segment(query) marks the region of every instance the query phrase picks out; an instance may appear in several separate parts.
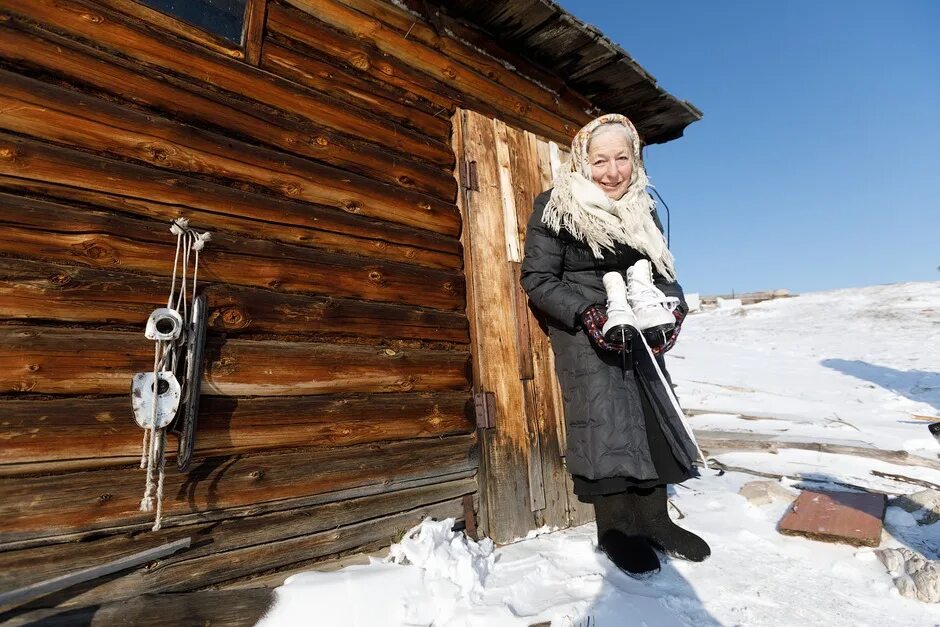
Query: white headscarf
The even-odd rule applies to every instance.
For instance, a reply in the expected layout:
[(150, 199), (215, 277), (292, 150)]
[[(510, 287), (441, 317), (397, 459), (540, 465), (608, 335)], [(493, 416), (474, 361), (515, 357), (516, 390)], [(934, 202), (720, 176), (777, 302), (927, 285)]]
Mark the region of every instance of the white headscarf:
[[(656, 203), (645, 189), (650, 185), (641, 157), (638, 135), (630, 120), (620, 114), (608, 114), (595, 119), (578, 131), (572, 142), (569, 168), (558, 175), (549, 201), (543, 213), (543, 222), (557, 234), (563, 227), (576, 239), (587, 244), (596, 258), (603, 257), (603, 249), (613, 250), (617, 243), (625, 244), (649, 257), (657, 271), (670, 282), (676, 279), (673, 257), (662, 234), (651, 215)], [(610, 199), (591, 179), (591, 168), (588, 158), (588, 145), (593, 131), (604, 124), (622, 125), (632, 144), (633, 152), (633, 172), (630, 184), (625, 193), (619, 200)]]

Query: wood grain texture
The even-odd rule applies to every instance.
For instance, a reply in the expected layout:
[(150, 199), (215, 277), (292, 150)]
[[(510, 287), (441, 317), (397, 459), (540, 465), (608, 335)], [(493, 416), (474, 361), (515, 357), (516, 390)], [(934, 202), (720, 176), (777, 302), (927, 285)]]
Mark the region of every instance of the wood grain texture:
[(384, 119), (372, 112), (354, 108), (321, 94), (315, 94), (297, 85), (238, 61), (211, 54), (199, 46), (183, 41), (151, 36), (141, 25), (130, 18), (82, 0), (8, 0), (4, 5), (4, 11), (46, 25), (55, 25), (55, 30), (68, 33), (70, 37), (92, 41), (98, 46), (150, 66), (185, 77), (189, 80), (209, 84), (233, 94), (246, 97), (369, 142), (377, 142), (390, 150), (448, 167), (453, 164), (453, 156), (445, 144)]
[[(67, 605), (76, 605), (171, 589), (195, 589), (242, 576), (253, 564), (240, 558), (246, 552), (257, 556), (265, 547), (269, 556), (260, 570), (284, 567), (296, 562), (324, 556), (323, 548), (335, 552), (348, 549), (354, 532), (369, 529), (359, 523), (374, 520), (390, 542), (402, 528), (401, 512), (408, 512), (406, 519), (418, 522), (421, 515), (462, 517), (462, 513), (454, 509), (453, 501), (473, 492), (475, 487), (474, 479), (462, 479), (337, 502), (321, 504), (218, 522), (190, 524), (143, 534), (116, 534), (77, 542), (10, 551), (0, 553), (0, 585), (5, 589), (20, 586), (92, 566), (104, 560), (116, 559), (181, 538), (193, 538), (193, 544), (188, 550), (158, 561), (137, 572), (127, 572), (115, 580), (102, 582), (90, 590), (75, 596), (60, 595), (44, 603), (60, 601)], [(320, 550), (306, 552), (282, 550), (284, 541), (297, 541), (322, 532)], [(213, 572), (206, 569), (206, 563), (224, 564), (227, 558), (239, 566), (233, 569), (222, 567)], [(373, 542), (375, 537), (369, 537), (362, 544)]]
[(134, 0), (93, 0), (98, 4), (109, 8), (119, 13), (135, 18), (140, 21), (141, 25), (153, 30), (160, 35), (165, 35), (159, 31), (164, 31), (172, 36), (180, 37), (194, 43), (209, 49), (226, 57), (237, 59), (244, 59), (245, 55), (238, 45), (197, 26), (192, 25), (167, 13), (149, 7)]
[[(205, 184), (197, 179), (167, 179), (146, 168), (130, 167), (114, 161), (102, 160), (38, 143), (23, 143), (30, 148), (21, 152), (29, 157), (34, 168), (30, 171), (46, 179), (67, 178), (72, 185), (0, 174), (0, 192), (44, 199), (71, 207), (107, 209), (123, 214), (154, 219), (167, 224), (179, 217), (186, 217), (193, 224), (214, 232), (223, 231), (256, 239), (273, 240), (321, 250), (442, 269), (459, 269), (462, 264), (459, 242), (446, 236), (370, 219), (320, 207), (302, 205)], [(92, 177), (100, 168), (110, 171), (104, 191), (80, 187), (82, 175)], [(121, 182), (135, 185), (127, 192), (142, 194), (139, 188), (156, 190), (161, 200), (122, 195), (119, 186)], [(173, 201), (174, 197), (189, 202), (191, 207)], [(250, 213), (253, 201), (256, 211)], [(223, 213), (229, 207), (231, 214)]]
[(243, 40), (242, 45), (245, 61), (254, 66), (258, 66), (262, 55), (265, 32), (267, 7), (269, 0), (247, 0), (245, 17), (246, 21), (243, 33)]
[(487, 112), (495, 110), (502, 118), (516, 122), (554, 138), (571, 137), (590, 117), (584, 114), (582, 122), (570, 121), (517, 94), (470, 68), (417, 41), (404, 37), (402, 33), (385, 23), (335, 0), (288, 0), (289, 4), (346, 33), (370, 42), (381, 52), (408, 64), (438, 81), (455, 87), (464, 97), (459, 104), (463, 106), (483, 104)]
[[(483, 369), (480, 360), (474, 351), (477, 344), (477, 326), (474, 322), (477, 309), (472, 283), (475, 265), (471, 249), (471, 230), (465, 217), (462, 221), (461, 243), (464, 254), (464, 268), (467, 279), (466, 297), (467, 301), (468, 330), (471, 347), (471, 375), (472, 389), (475, 394), (481, 393), (480, 383)], [(457, 202), (462, 217), (466, 216), (466, 189), (472, 186), (468, 180), (470, 162), (467, 156), (466, 146), (468, 139), (466, 128), (466, 113), (462, 110), (458, 109), (451, 118), (454, 130), (452, 145), (459, 164), (459, 192)], [(486, 429), (478, 429), (479, 451), (478, 489), (475, 524), (477, 537), (486, 536), (490, 527), (490, 510), (488, 506), (489, 499), (488, 464), (487, 456), (483, 452), (490, 437)]]
[(357, 76), (358, 72), (347, 72), (317, 58), (318, 51), (302, 47), (298, 52), (273, 41), (266, 44), (261, 67), (283, 77), (352, 105), (379, 111), (398, 123), (439, 139), (448, 138), (451, 131), (450, 124), (446, 118), (438, 117), (409, 103), (404, 93), (387, 93), (382, 84), (364, 80)]
[(127, 108), (0, 70), (0, 81), (6, 86), (0, 97), (0, 107), (5, 111), (0, 123), (7, 130), (99, 153), (131, 159), (155, 168), (204, 176), (236, 185), (247, 183), (283, 196), (437, 232), (456, 232), (457, 214), (453, 206), (417, 192), (405, 191), (305, 159), (262, 148), (177, 122), (135, 112)]
[(500, 103), (507, 111), (540, 117), (543, 112), (557, 115), (554, 125), (562, 120), (574, 122), (566, 127), (564, 121), (558, 129), (571, 136), (592, 117), (585, 110), (589, 104), (582, 99), (562, 92), (557, 80), (552, 81), (554, 89), (527, 76), (517, 67), (508, 68), (501, 60), (507, 55), (491, 46), (491, 54), (483, 53), (482, 49), (461, 41), (454, 31), (446, 32), (452, 21), (442, 20), (445, 32), (438, 32), (427, 22), (393, 4), (379, 0), (333, 0), (381, 22), (387, 28), (401, 35), (408, 33), (407, 41), (419, 43), (432, 51), (439, 60), (437, 67), (442, 68), (446, 62), (459, 72), (465, 69), (473, 72), (473, 77), (466, 82), (475, 86), (488, 86), (479, 79), (485, 79), (492, 90), (502, 92), (503, 96), (515, 96), (515, 101), (508, 99)]
[[(395, 305), (329, 297), (315, 297), (215, 283), (204, 283), (201, 290), (208, 298), (210, 332), (223, 333), (230, 337), (285, 335), (312, 339), (348, 336), (362, 343), (365, 338), (384, 343), (395, 339), (466, 344), (469, 340), (466, 316), (461, 312), (444, 312)], [(168, 289), (167, 279), (63, 264), (0, 258), (0, 319), (29, 322), (80, 323), (88, 325), (142, 329), (152, 310), (165, 305)]]
[(522, 388), (519, 377), (518, 340), (512, 296), (512, 275), (507, 255), (501, 182), (495, 147), (497, 139), (495, 121), (473, 112), (461, 111), (462, 157), (476, 163), (480, 191), (464, 190), (465, 252), (470, 258), (471, 273), (468, 277), (468, 291), (472, 290), (473, 308), (470, 312), (471, 338), (474, 360), (479, 362), (475, 390), (495, 393), (497, 411), (496, 428), (483, 431), (481, 451), (484, 459), (481, 481), (486, 483), (486, 500), (480, 505), (487, 510), (485, 533), (498, 542), (506, 542), (524, 535), (535, 526), (531, 510), (531, 498), (528, 474), (531, 449)]
[[(205, 281), (276, 289), (280, 291), (310, 293), (423, 306), (455, 311), (463, 306), (463, 280), (457, 273), (323, 252), (310, 248), (216, 233), (200, 258), (200, 277)], [(108, 269), (119, 269), (170, 278), (176, 244), (164, 223), (123, 217), (111, 212), (75, 209), (59, 204), (0, 193), (0, 253), (12, 256)], [(212, 226), (192, 222), (194, 228), (201, 229)]]
[(161, 625), (197, 624), (202, 625), (225, 625), (229, 627), (250, 627), (258, 622), (274, 599), (270, 588), (255, 588), (242, 590), (209, 590), (187, 593), (146, 594), (130, 599), (80, 607), (37, 609), (0, 614), (0, 618), (7, 627), (111, 627), (117, 626), (150, 627)]
[(455, 187), (449, 168), (432, 165), (399, 153), (391, 153), (381, 146), (336, 132), (311, 118), (301, 118), (284, 111), (213, 89), (204, 84), (190, 82), (148, 66), (143, 66), (47, 31), (40, 30), (20, 19), (0, 20), (0, 58), (24, 68), (27, 73), (40, 72), (105, 95), (110, 98), (146, 108), (200, 127), (221, 129), (226, 134), (249, 138), (255, 142), (326, 163), (403, 188), (424, 191), (448, 202), (453, 202)]
[[(230, 340), (209, 336), (202, 387), (203, 394), (282, 396), (340, 393), (422, 392), (467, 390), (467, 353), (433, 350), (410, 350), (365, 346), (275, 341)], [(132, 374), (153, 369), (153, 346), (138, 333), (91, 331), (36, 327), (0, 327), (0, 393), (26, 392), (56, 394), (127, 394)]]
[[(425, 477), (441, 477), (477, 466), (471, 453), (476, 437), (460, 435), (431, 440), (424, 439), (336, 448), (310, 448), (284, 452), (212, 457), (193, 464), (188, 474), (181, 474), (168, 465), (164, 489), (163, 526), (169, 528), (193, 521), (193, 515), (216, 514), (215, 519), (226, 510), (238, 508), (256, 508), (284, 501), (290, 510), (298, 506), (286, 500), (368, 486), (387, 486), (395, 481)], [(117, 530), (124, 526), (152, 523), (152, 512), (140, 512), (138, 508), (144, 485), (144, 473), (136, 465), (123, 468), (28, 477), (5, 477), (0, 480), (0, 516), (5, 521), (0, 536), (0, 544), (18, 542), (78, 532)]]
[[(431, 392), (427, 393), (407, 393), (245, 398), (206, 396), (201, 400), (195, 454), (197, 458), (267, 450), (315, 446), (343, 446), (421, 438), (433, 438), (472, 433), (475, 427), (469, 396), (466, 392)], [(140, 457), (141, 432), (134, 421), (128, 396), (85, 399), (0, 400), (0, 435), (5, 443), (0, 453), (0, 477), (35, 473), (36, 464), (43, 462), (43, 471), (53, 472), (57, 466), (47, 462), (70, 462), (59, 466), (67, 469), (96, 468), (132, 463)], [(168, 458), (175, 459), (175, 439), (171, 437)]]
[[(543, 494), (542, 509), (537, 515), (539, 523), (563, 528), (569, 525), (569, 503), (577, 498), (567, 491), (563, 461), (564, 449), (563, 441), (558, 432), (559, 424), (564, 422), (561, 398), (557, 391), (558, 385), (554, 367), (554, 357), (545, 327), (534, 310), (529, 306), (528, 299), (519, 281), (521, 268), (515, 268), (513, 288), (519, 336), (520, 363), (525, 365), (519, 375), (531, 375), (531, 380), (524, 380), (526, 409), (532, 448), (539, 451), (538, 459), (531, 465), (539, 464), (539, 468), (530, 470), (530, 476), (541, 477)], [(533, 134), (509, 127), (507, 131), (508, 151), (510, 155), (510, 172), (517, 216), (516, 222), (520, 247), (524, 249), (525, 230), (532, 212), (534, 199), (543, 189), (543, 170), (551, 165), (541, 163), (538, 138)]]
[(445, 119), (449, 118), (463, 95), (456, 89), (433, 79), (411, 67), (407, 61), (384, 54), (369, 42), (337, 29), (296, 8), (275, 0), (269, 8), (269, 34), (277, 42), (288, 47), (295, 47), (299, 44), (306, 50), (314, 51), (332, 65), (353, 72), (361, 77), (369, 77), (376, 83), (384, 85), (386, 89), (401, 90), (403, 96), (412, 104)]

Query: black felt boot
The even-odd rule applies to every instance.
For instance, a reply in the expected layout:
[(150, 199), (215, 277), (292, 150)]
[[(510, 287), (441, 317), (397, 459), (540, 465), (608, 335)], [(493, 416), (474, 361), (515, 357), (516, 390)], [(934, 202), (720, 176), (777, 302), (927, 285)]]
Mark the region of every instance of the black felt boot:
[(636, 506), (640, 533), (648, 537), (653, 545), (668, 555), (695, 562), (702, 562), (711, 555), (710, 547), (701, 537), (676, 525), (668, 515), (667, 490), (665, 484), (651, 488), (633, 490), (634, 502)]
[(646, 538), (636, 533), (636, 519), (630, 503), (630, 496), (625, 493), (598, 496), (594, 503), (598, 534), (598, 545), (617, 567), (632, 577), (643, 578), (659, 572), (660, 566), (658, 556)]

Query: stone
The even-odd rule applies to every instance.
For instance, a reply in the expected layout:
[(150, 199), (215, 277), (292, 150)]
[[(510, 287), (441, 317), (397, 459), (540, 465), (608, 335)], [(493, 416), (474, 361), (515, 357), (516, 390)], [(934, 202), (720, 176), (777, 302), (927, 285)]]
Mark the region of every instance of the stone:
[(752, 504), (757, 506), (769, 504), (776, 500), (791, 501), (797, 496), (777, 481), (769, 480), (758, 480), (746, 483), (739, 489), (739, 494), (743, 496)]
[(940, 603), (940, 565), (935, 561), (928, 560), (918, 553), (909, 549), (902, 547), (895, 549), (891, 548), (875, 551), (878, 558), (885, 566), (888, 572), (894, 579), (895, 586), (902, 596), (928, 603)]
[(889, 506), (898, 507), (914, 515), (919, 525), (930, 525), (940, 520), (940, 491), (933, 489), (925, 489), (908, 495), (904, 495), (892, 498), (888, 503)]

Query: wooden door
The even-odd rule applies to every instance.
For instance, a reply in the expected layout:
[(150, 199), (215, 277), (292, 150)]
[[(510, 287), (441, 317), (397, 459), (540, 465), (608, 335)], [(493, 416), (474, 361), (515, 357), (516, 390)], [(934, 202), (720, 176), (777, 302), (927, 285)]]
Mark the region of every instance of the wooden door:
[(479, 523), (482, 530), (497, 542), (507, 542), (543, 525), (562, 528), (593, 520), (593, 509), (577, 501), (571, 491), (570, 478), (564, 467), (564, 425), (561, 394), (554, 371), (553, 356), (545, 329), (529, 306), (519, 281), (526, 226), (535, 196), (552, 185), (552, 173), (561, 157), (558, 145), (474, 112), (460, 109), (454, 116), (455, 146), (461, 182), (460, 207), (463, 218), (463, 240), (473, 361), (474, 393), (479, 400), (489, 392), (493, 426), (480, 428), (481, 454)]

